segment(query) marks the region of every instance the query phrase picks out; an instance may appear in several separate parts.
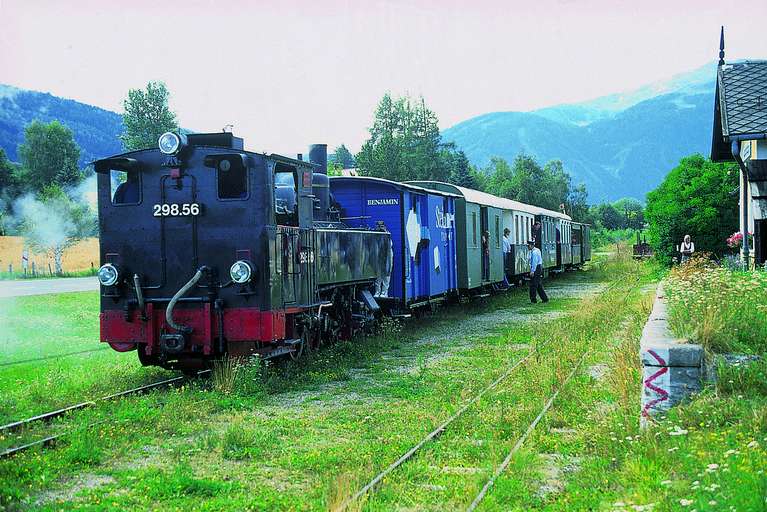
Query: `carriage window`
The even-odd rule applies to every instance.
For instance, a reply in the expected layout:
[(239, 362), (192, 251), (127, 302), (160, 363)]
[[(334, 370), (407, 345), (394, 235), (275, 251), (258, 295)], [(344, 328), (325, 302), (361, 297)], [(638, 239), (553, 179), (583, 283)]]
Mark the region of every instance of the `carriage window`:
[(472, 219), (473, 247), (477, 247), (477, 217), (476, 212), (472, 212)]
[(496, 248), (500, 248), (500, 218), (496, 214), (495, 219), (495, 234)]
[(114, 169), (110, 171), (110, 193), (112, 204), (116, 205), (139, 204), (141, 197), (141, 177), (139, 171), (134, 171), (128, 172)]
[(247, 196), (247, 168), (240, 159), (230, 158), (222, 158), (218, 163), (216, 167), (217, 187), (219, 199), (245, 199)]

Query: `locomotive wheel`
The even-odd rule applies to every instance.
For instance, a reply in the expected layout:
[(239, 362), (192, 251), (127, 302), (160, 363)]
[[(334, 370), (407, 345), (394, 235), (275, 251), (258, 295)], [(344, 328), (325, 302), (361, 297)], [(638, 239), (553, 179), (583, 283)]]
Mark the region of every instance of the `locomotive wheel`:
[(295, 350), (289, 353), (290, 358), (294, 361), (300, 359), (303, 354), (305, 349), (309, 344), (310, 340), (309, 333), (308, 329), (303, 329), (300, 338), (301, 341), (297, 344)]
[(309, 353), (319, 350), (321, 344), (322, 336), (320, 332), (309, 331), (307, 337), (308, 339), (306, 345), (306, 351)]

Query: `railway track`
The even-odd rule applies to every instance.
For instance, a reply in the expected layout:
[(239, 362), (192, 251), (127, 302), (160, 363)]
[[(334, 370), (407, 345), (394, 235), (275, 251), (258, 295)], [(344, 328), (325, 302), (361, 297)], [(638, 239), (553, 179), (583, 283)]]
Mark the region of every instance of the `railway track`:
[[(538, 350), (532, 350), (513, 364), (500, 376), (467, 402), (453, 415), (424, 437), (394, 462), (376, 475), (366, 484), (342, 502), (333, 512), (341, 512), (346, 510), (360, 499), (372, 491), (391, 473), (406, 462), (411, 459), (426, 445), (437, 438), (446, 431), (448, 427), (465, 413), (485, 395), (514, 373), (523, 363), (536, 354)], [(552, 406), (561, 391), (577, 372), (585, 359), (585, 354), (579, 360), (572, 370), (555, 391), (550, 396), (541, 410), (518, 439), (508, 454), (472, 502), (467, 511), (474, 511), (494, 484), (498, 477), (506, 470), (514, 455), (521, 447)]]
[[(189, 380), (188, 376), (179, 376), (104, 396), (95, 400), (83, 402), (73, 405), (0, 426), (0, 435), (16, 431), (36, 423), (47, 422), (72, 412), (90, 407), (98, 403), (132, 395), (143, 393), (150, 390), (172, 385)], [(70, 434), (69, 430), (61, 433), (49, 436), (27, 443), (6, 449), (0, 453), (0, 459), (7, 458), (37, 446), (47, 447), (60, 438)], [(211, 370), (202, 370), (197, 373), (196, 378), (208, 374)], [(104, 420), (88, 425), (93, 426), (104, 422)]]

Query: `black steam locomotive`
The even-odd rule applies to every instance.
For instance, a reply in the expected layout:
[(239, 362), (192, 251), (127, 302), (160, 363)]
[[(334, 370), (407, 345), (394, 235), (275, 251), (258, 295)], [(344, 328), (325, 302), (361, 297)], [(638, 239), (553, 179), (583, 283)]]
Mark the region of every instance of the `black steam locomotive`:
[(182, 135), (168, 132), (159, 139), (159, 148), (131, 152), (97, 161), (101, 264), (98, 275), (101, 285), (101, 340), (119, 352), (137, 349), (141, 363), (191, 371), (226, 353), (236, 356), (258, 354), (266, 358), (288, 353), (294, 358), (318, 346), (323, 338), (348, 338), (372, 321), (380, 308), (371, 292), (377, 279), (391, 272), (391, 262), (385, 256), (390, 246), (390, 234), (384, 229), (350, 228), (340, 221), (338, 209), (331, 203), (326, 164), (326, 145), (311, 145), (307, 160), (244, 151), (243, 140), (228, 133)]

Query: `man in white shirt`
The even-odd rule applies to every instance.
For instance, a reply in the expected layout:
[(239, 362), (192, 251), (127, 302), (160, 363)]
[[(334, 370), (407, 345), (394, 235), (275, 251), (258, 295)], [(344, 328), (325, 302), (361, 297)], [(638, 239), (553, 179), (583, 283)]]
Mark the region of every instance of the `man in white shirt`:
[(541, 252), (535, 245), (534, 240), (529, 240), (527, 244), (529, 251), (529, 258), (530, 278), (529, 291), (531, 303), (537, 303), (537, 296), (540, 296), (542, 302), (547, 303), (549, 300), (542, 285), (543, 273), (543, 264)]

